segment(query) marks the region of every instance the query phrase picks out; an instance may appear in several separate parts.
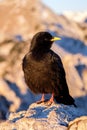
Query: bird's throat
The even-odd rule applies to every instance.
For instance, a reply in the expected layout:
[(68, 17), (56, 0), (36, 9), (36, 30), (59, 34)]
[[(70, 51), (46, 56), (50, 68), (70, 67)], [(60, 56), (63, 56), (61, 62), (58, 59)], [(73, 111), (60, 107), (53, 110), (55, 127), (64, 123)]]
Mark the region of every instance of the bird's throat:
[(33, 50), (32, 53), (33, 58), (37, 60), (42, 60), (46, 55), (48, 51), (49, 50), (43, 49), (35, 49), (37, 50)]

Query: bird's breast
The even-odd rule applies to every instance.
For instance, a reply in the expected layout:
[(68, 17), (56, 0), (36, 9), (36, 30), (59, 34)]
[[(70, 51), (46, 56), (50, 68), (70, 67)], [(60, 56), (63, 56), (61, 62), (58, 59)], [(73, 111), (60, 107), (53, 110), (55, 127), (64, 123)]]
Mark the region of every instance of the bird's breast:
[(24, 74), (25, 80), (28, 86), (34, 93), (38, 93), (38, 92), (42, 93), (44, 91), (46, 94), (48, 91), (49, 87), (51, 87), (51, 77), (52, 77), (50, 73), (49, 67), (50, 67), (47, 62), (43, 61), (37, 62), (30, 59), (29, 61), (29, 58), (27, 62), (25, 59), (25, 63), (23, 65)]

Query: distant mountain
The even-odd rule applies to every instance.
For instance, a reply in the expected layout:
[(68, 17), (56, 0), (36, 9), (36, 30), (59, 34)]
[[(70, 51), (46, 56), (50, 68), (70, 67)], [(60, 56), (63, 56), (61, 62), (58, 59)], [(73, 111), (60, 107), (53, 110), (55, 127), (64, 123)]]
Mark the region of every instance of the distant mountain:
[(70, 20), (73, 20), (77, 22), (86, 22), (87, 18), (87, 11), (79, 12), (66, 11), (62, 14), (65, 16)]
[[(83, 24), (77, 23), (71, 19), (66, 18), (69, 16), (68, 13), (66, 13), (63, 15), (61, 15), (61, 16), (54, 13), (53, 11), (43, 4), (42, 4), (40, 0), (34, 0), (34, 2), (29, 0), (11, 0), (13, 1), (7, 0), (2, 0), (4, 1), (0, 2), (0, 37), (0, 41), (3, 41), (4, 38), (7, 38), (16, 36), (20, 35), (24, 37), (23, 38), (27, 40), (27, 39), (31, 38), (34, 32), (37, 32), (43, 30), (49, 30), (49, 28), (51, 32), (57, 32), (55, 33), (61, 35), (65, 36), (70, 37), (81, 40), (85, 42), (87, 41), (86, 37), (87, 33), (87, 25)], [(76, 14), (70, 13), (70, 16), (74, 17), (73, 16), (73, 15), (77, 17)], [(86, 16), (86, 15), (85, 11), (81, 16), (83, 15)], [(78, 16), (80, 17), (80, 13)]]

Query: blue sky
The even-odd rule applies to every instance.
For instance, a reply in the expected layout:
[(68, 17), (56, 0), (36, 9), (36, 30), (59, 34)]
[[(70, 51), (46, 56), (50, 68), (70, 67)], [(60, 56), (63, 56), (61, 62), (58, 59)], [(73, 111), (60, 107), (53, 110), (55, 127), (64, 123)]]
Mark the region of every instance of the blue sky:
[(87, 0), (42, 0), (44, 3), (57, 13), (61, 13), (65, 11), (87, 11)]

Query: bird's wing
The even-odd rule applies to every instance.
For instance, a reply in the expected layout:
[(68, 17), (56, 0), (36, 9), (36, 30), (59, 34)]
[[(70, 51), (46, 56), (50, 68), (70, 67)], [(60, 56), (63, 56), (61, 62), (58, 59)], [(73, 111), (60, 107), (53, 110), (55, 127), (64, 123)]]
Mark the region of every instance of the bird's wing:
[(51, 50), (50, 51), (51, 65), (52, 69), (56, 71), (53, 71), (60, 76), (63, 77), (64, 76), (65, 78), (65, 71), (60, 57), (58, 56), (60, 55), (58, 55)]
[(54, 78), (55, 83), (55, 87), (57, 88), (60, 93), (60, 95), (64, 95), (65, 91), (67, 95), (69, 92), (66, 80), (65, 75), (65, 71), (60, 57), (55, 53), (51, 50), (50, 52), (51, 60), (51, 68)]

